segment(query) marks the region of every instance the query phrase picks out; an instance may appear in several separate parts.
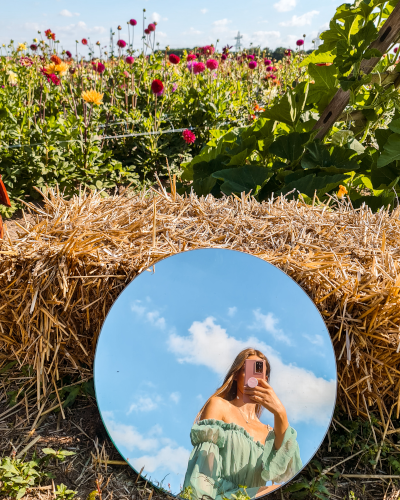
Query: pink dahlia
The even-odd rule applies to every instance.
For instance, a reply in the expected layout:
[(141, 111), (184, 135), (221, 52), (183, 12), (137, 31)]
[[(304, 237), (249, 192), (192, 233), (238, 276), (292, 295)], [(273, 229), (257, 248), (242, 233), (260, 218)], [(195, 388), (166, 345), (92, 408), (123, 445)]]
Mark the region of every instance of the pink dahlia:
[(135, 26), (137, 25), (137, 21), (135, 19), (131, 19), (129, 22), (129, 23), (131, 26)]
[(218, 61), (214, 59), (208, 59), (206, 63), (207, 68), (210, 70), (214, 70), (218, 68)]
[(160, 80), (156, 79), (152, 81), (151, 88), (151, 89), (154, 94), (158, 94), (163, 91), (164, 87), (163, 83)]
[(125, 60), (127, 64), (131, 65), (133, 64), (135, 60), (134, 57), (130, 56), (127, 56)]
[(303, 45), (304, 45), (304, 40), (302, 39), (300, 39), (296, 41), (296, 45), (299, 47)]
[(174, 54), (170, 54), (169, 57), (169, 59), (170, 63), (175, 65), (179, 64), (180, 60), (180, 57)]
[(83, 45), (87, 45), (88, 43), (87, 39), (83, 38), (81, 41), (81, 42)]
[(152, 23), (151, 22), (148, 26), (148, 30), (151, 32), (154, 32), (156, 29), (156, 25)]
[(127, 45), (126, 42), (124, 40), (121, 39), (117, 41), (117, 46), (121, 48), (127, 47), (125, 46)]
[(266, 72), (267, 71), (269, 72), (273, 70), (273, 67), (270, 65), (269, 64), (266, 68)]
[(248, 65), (249, 69), (254, 70), (257, 66), (257, 62), (253, 60), (251, 60)]
[(272, 63), (273, 62), (269, 59), (265, 59), (264, 62), (265, 66), (270, 66)]
[(103, 63), (99, 62), (97, 63), (92, 63), (93, 69), (93, 70), (99, 74), (102, 74), (105, 70), (105, 65)]
[(54, 74), (50, 74), (48, 77), (48, 81), (50, 81), (55, 85), (57, 86), (60, 85), (60, 79)]
[(201, 48), (200, 49), (200, 53), (204, 55), (211, 55), (215, 52), (215, 48), (211, 45), (207, 45)]
[(195, 142), (196, 138), (195, 134), (189, 130), (187, 129), (183, 131), (182, 136), (184, 140), (187, 144), (191, 144)]
[(144, 32), (147, 36), (148, 35), (150, 34), (150, 30), (146, 28), (145, 30), (144, 28)]
[(204, 72), (206, 67), (205, 68), (205, 64), (201, 62), (195, 62), (193, 65), (193, 72), (194, 74), (198, 74)]
[(248, 56), (247, 54), (247, 59), (250, 60), (254, 60), (255, 58), (255, 56), (251, 54), (249, 54)]
[(195, 54), (188, 54), (187, 57), (187, 61), (191, 61), (197, 58)]

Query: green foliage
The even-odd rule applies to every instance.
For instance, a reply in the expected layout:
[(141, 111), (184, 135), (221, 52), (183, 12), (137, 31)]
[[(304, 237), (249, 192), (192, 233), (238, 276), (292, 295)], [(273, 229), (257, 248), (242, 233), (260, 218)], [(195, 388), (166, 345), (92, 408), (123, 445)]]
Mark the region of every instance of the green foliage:
[(71, 500), (77, 495), (77, 491), (71, 490), (68, 489), (67, 486), (62, 483), (61, 484), (56, 486), (55, 499), (56, 500)]
[(184, 488), (184, 489), (179, 495), (180, 498), (183, 498), (187, 500), (192, 500), (193, 498), (193, 490), (191, 486), (188, 486)]
[[(215, 197), (224, 194), (252, 193), (261, 202), (273, 195), (301, 196), (310, 203), (315, 193), (322, 202), (336, 192), (341, 183), (345, 186), (353, 206), (358, 207), (365, 202), (374, 211), (394, 204), (400, 193), (400, 94), (392, 85), (372, 83), (372, 75), (366, 76), (359, 71), (362, 59), (376, 58), (375, 74), (393, 69), (397, 55), (389, 54), (384, 59), (378, 51), (368, 49), (396, 3), (385, 0), (357, 0), (353, 5), (343, 4), (338, 7), (326, 31), (321, 34), (322, 43), (319, 48), (303, 60), (300, 65), (307, 68), (308, 78), (301, 82), (294, 81), (284, 94), (276, 97), (253, 125), (240, 129), (234, 128), (214, 136), (193, 160), (183, 164), (182, 193), (186, 181), (193, 181), (191, 186), (198, 195), (212, 193)], [(361, 118), (349, 125), (344, 121), (337, 122), (321, 142), (314, 140), (316, 132), (313, 128), (321, 113), (340, 88), (350, 91), (350, 101), (345, 114), (361, 111)]]

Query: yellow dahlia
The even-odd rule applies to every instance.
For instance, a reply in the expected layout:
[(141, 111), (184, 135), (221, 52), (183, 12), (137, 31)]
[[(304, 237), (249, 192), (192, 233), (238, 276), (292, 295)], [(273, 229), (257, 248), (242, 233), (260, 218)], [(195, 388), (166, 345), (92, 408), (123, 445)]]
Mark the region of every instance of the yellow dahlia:
[(18, 52), (22, 51), (27, 50), (27, 47), (25, 43), (19, 43), (17, 49)]
[(45, 67), (45, 70), (47, 74), (54, 74), (58, 73), (61, 76), (65, 75), (69, 68), (69, 67), (66, 63), (62, 62), (59, 64), (51, 63)]
[(101, 93), (100, 93), (95, 90), (88, 90), (90, 91), (85, 91), (82, 93), (82, 97), (84, 101), (88, 103), (92, 103), (98, 105), (102, 104), (103, 95), (105, 94)]
[(339, 185), (339, 189), (337, 195), (337, 196), (339, 199), (343, 198), (344, 195), (348, 194), (348, 191), (345, 186), (341, 185)]

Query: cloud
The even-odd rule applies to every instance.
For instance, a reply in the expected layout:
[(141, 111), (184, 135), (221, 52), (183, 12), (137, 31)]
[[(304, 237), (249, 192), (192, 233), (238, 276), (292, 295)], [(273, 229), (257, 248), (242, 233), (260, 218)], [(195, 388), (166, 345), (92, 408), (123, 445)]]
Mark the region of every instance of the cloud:
[(154, 21), (158, 23), (161, 19), (161, 15), (156, 12), (153, 12), (151, 15), (150, 19), (154, 22)]
[(203, 14), (204, 14), (208, 13), (208, 9), (206, 8), (204, 8), (199, 11)]
[(68, 9), (64, 9), (58, 14), (64, 17), (71, 17), (78, 16), (81, 14), (77, 13), (73, 13), (67, 10)]
[(278, 0), (278, 2), (273, 5), (275, 9), (279, 12), (287, 12), (294, 9), (296, 6), (296, 0)]
[(158, 406), (158, 402), (159, 403), (161, 399), (158, 395), (153, 398), (140, 396), (136, 402), (132, 404), (131, 405), (127, 413), (128, 415), (133, 412), (131, 411), (140, 412), (147, 412), (155, 410)]
[(170, 394), (170, 398), (174, 403), (178, 404), (181, 398), (181, 394), (178, 392), (174, 392)]
[(73, 34), (84, 31), (85, 34), (102, 34), (106, 32), (107, 31), (105, 27), (100, 26), (88, 27), (86, 23), (82, 21), (79, 21), (79, 22), (75, 24), (71, 24), (67, 26), (59, 27), (58, 26), (57, 31), (62, 33), (69, 34)]
[(228, 310), (228, 316), (232, 317), (236, 314), (237, 310), (237, 307), (235, 306), (233, 307), (229, 307)]
[(228, 26), (232, 21), (225, 18), (223, 19), (219, 20), (213, 22), (213, 26), (212, 31), (214, 35), (224, 34), (228, 34), (231, 31)]
[(319, 11), (314, 10), (309, 12), (308, 12), (300, 16), (294, 15), (292, 16), (291, 20), (290, 20), (286, 22), (281, 22), (280, 25), (290, 27), (295, 27), (293, 26), (299, 27), (311, 24), (313, 17), (319, 14)]
[(320, 335), (316, 334), (313, 336), (307, 334), (303, 334), (303, 336), (313, 344), (318, 346), (322, 346), (324, 343), (323, 337)]
[[(278, 45), (280, 44), (280, 37), (281, 35), (279, 31), (257, 31), (252, 34), (251, 40), (252, 39), (256, 45), (263, 45), (261, 46), (269, 45), (273, 44)], [(247, 43), (247, 39), (246, 37), (246, 41)]]
[(184, 35), (198, 35), (204, 33), (201, 31), (197, 30), (192, 27), (190, 27), (190, 29), (182, 33)]
[[(189, 330), (189, 335), (185, 337), (172, 333), (168, 339), (168, 349), (176, 355), (179, 363), (187, 363), (205, 366), (222, 377), (226, 372), (239, 352), (246, 348), (251, 347), (261, 350), (269, 359), (271, 366), (271, 385), (286, 408), (291, 423), (302, 422), (313, 422), (319, 425), (327, 425), (330, 419), (333, 406), (336, 385), (334, 380), (329, 381), (317, 376), (311, 371), (289, 364), (284, 364), (278, 352), (264, 342), (253, 336), (244, 341), (236, 339), (228, 335), (225, 329), (215, 323), (215, 318), (208, 317), (203, 321), (194, 321)], [(276, 323), (270, 317), (268, 327), (276, 328)]]
[[(153, 326), (157, 328), (163, 329), (166, 327), (166, 323), (165, 318), (161, 316), (159, 311), (155, 310), (149, 311), (146, 306), (144, 306), (140, 300), (136, 300), (131, 306), (131, 310), (135, 313), (140, 317), (142, 317), (149, 323)], [(164, 35), (160, 32), (158, 32), (158, 35)]]
[(292, 345), (290, 338), (280, 329), (275, 326), (279, 323), (279, 319), (275, 317), (272, 311), (266, 314), (262, 314), (259, 309), (253, 311), (256, 322), (250, 327), (256, 329), (264, 329), (268, 333), (272, 335), (275, 340), (282, 341), (288, 345)]
[(187, 468), (190, 453), (191, 452), (182, 446), (176, 447), (168, 445), (161, 449), (154, 455), (144, 455), (138, 458), (129, 459), (129, 463), (137, 470), (141, 470), (144, 465), (146, 472), (153, 473), (160, 467), (164, 467), (168, 469), (168, 471), (176, 474), (180, 474), (184, 475)]
[(158, 449), (158, 440), (154, 438), (147, 438), (137, 431), (135, 427), (128, 425), (116, 422), (113, 416), (112, 412), (103, 412), (106, 426), (113, 440), (117, 445), (122, 444), (130, 451), (139, 450), (147, 452)]

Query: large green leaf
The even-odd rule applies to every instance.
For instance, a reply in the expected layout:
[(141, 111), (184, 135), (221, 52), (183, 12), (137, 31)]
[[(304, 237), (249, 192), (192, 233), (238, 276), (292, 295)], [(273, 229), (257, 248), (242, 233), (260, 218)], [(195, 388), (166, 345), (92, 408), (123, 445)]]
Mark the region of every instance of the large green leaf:
[(257, 186), (261, 186), (270, 175), (270, 170), (266, 168), (252, 165), (248, 165), (238, 168), (233, 168), (215, 172), (211, 175), (215, 178), (223, 181), (221, 188), (222, 192), (228, 195), (235, 193), (254, 191), (256, 190)]
[(359, 168), (357, 163), (350, 159), (356, 155), (354, 150), (342, 147), (334, 147), (330, 155), (328, 148), (319, 141), (315, 141), (307, 145), (307, 152), (302, 159), (301, 165), (305, 169), (309, 169), (318, 167), (330, 173), (337, 173), (345, 171), (348, 172), (356, 170)]
[(304, 150), (304, 144), (308, 141), (310, 137), (310, 133), (301, 133), (296, 132), (286, 135), (281, 135), (273, 142), (269, 148), (269, 152), (281, 158), (287, 159), (291, 162), (297, 160), (302, 154)]
[[(315, 82), (315, 86), (326, 90), (324, 91), (330, 90), (336, 86), (336, 79), (337, 69), (335, 65), (327, 66), (318, 66), (315, 64), (309, 64), (308, 69), (309, 74)], [(309, 90), (311, 91), (312, 86)]]
[(380, 168), (376, 167), (372, 169), (371, 174), (371, 180), (373, 187), (373, 189), (377, 190), (384, 189), (390, 189), (395, 186), (398, 182), (400, 178), (400, 168), (396, 168), (395, 163), (393, 163)]
[(400, 118), (397, 119), (393, 120), (392, 121), (388, 126), (389, 126), (389, 129), (398, 134), (400, 134)]
[(345, 174), (325, 175), (318, 176), (317, 174), (313, 173), (288, 183), (282, 190), (277, 193), (278, 195), (288, 193), (294, 189), (312, 198), (316, 190), (318, 195), (322, 194), (323, 195), (335, 188), (349, 176)]
[(400, 134), (392, 134), (388, 139), (384, 146), (384, 150), (382, 155), (378, 158), (377, 165), (379, 167), (383, 167), (396, 160), (400, 160)]
[(334, 61), (335, 56), (332, 52), (328, 51), (323, 53), (319, 53), (316, 51), (314, 51), (301, 62), (299, 66), (302, 67), (309, 65), (310, 63), (317, 64), (325, 63), (329, 63)]

